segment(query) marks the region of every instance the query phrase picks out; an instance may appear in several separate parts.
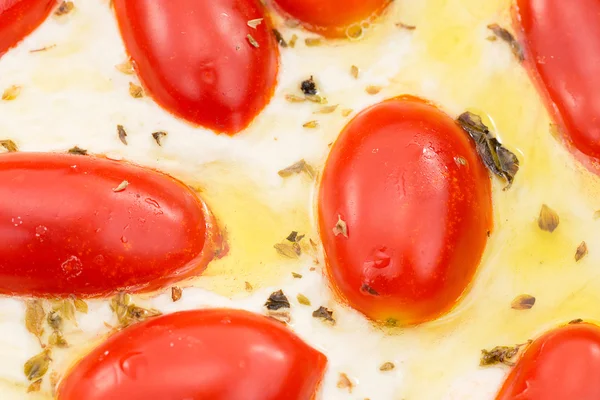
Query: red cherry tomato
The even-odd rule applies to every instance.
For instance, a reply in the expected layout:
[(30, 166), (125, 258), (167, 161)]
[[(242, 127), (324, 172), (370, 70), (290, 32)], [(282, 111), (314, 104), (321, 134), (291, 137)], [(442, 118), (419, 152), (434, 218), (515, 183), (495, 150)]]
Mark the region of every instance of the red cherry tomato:
[(354, 308), (377, 320), (394, 319), (404, 324), (414, 324), (433, 319), (452, 308), (470, 282), (480, 261), (492, 223), (491, 188), (489, 175), (478, 157), (473, 143), (455, 122), (432, 105), (411, 96), (384, 101), (362, 112), (347, 125), (332, 148), (323, 173), (319, 196), (319, 224), (330, 277), (338, 291)]
[(276, 8), (286, 15), (301, 22), (307, 29), (317, 32), (329, 37), (342, 37), (346, 36), (348, 27), (354, 25), (358, 26), (363, 22), (369, 22), (370, 18), (379, 14), (383, 11), (392, 0), (278, 0), (272, 0)]
[[(124, 42), (142, 82), (151, 96), (168, 111), (190, 122), (220, 132), (233, 134), (245, 128), (265, 106), (273, 95), (278, 67), (278, 51), (276, 42), (259, 0), (114, 0), (114, 6)], [(255, 30), (248, 25), (248, 20), (263, 19)]]
[(151, 319), (128, 328), (112, 336), (75, 365), (58, 388), (58, 400), (96, 400), (113, 399), (144, 400), (149, 399), (174, 400), (178, 399), (221, 400), (311, 400), (322, 378), (327, 361), (325, 356), (306, 344), (283, 325), (269, 318), (241, 310), (207, 309), (175, 313)]
[(565, 2), (558, 0), (517, 0), (517, 22), (521, 28), (527, 63), (543, 95), (547, 98), (549, 107), (563, 131), (567, 144), (587, 164), (598, 164), (600, 156), (600, 103), (597, 90), (600, 86), (600, 75), (597, 71), (600, 64), (600, 2), (596, 0), (580, 0), (569, 3), (568, 9), (565, 9)]
[(496, 400), (595, 400), (600, 399), (600, 382), (598, 378), (600, 374), (600, 328), (592, 324), (583, 323), (560, 327), (546, 333), (535, 341), (528, 347), (520, 358), (516, 366), (512, 369), (498, 395)]
[[(13, 295), (64, 296), (71, 294), (83, 297), (107, 295), (121, 290), (134, 291), (149, 291), (159, 289), (175, 281), (201, 273), (214, 254), (219, 238), (213, 220), (202, 200), (184, 184), (164, 174), (127, 163), (88, 156), (35, 153), (11, 153), (0, 155), (0, 237), (0, 293)], [(115, 191), (125, 180), (130, 184), (123, 191)]]
[(56, 0), (0, 0), (0, 56), (15, 45), (40, 25), (46, 18), (50, 12), (56, 5)]

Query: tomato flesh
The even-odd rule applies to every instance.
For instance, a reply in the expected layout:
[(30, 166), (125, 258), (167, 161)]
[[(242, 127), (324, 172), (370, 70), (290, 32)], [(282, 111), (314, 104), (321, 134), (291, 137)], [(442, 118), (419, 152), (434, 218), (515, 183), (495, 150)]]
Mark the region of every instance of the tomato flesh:
[[(178, 280), (201, 273), (213, 256), (219, 241), (219, 236), (211, 216), (202, 200), (184, 184), (164, 174), (128, 163), (93, 157), (46, 153), (9, 153), (0, 156), (0, 241), (0, 293), (12, 295), (65, 296), (72, 294), (82, 297), (103, 296), (122, 290), (131, 292), (156, 290)], [(114, 191), (125, 179), (130, 184), (122, 191)]]
[(279, 400), (311, 400), (322, 378), (327, 361), (325, 356), (306, 344), (283, 325), (269, 318), (241, 310), (206, 309), (181, 312), (154, 318), (130, 327), (112, 336), (75, 365), (58, 388), (58, 400), (144, 399)]
[(41, 24), (56, 5), (56, 0), (0, 0), (0, 56), (13, 47)]
[(320, 0), (272, 0), (276, 8), (289, 17), (297, 20), (301, 23), (308, 29), (329, 37), (343, 37), (347, 36), (347, 31), (350, 26), (354, 25), (359, 26), (363, 22), (369, 23), (371, 18), (381, 13), (392, 0), (330, 0), (326, 1)]
[[(216, 1), (194, 0), (115, 0), (114, 5), (119, 25), (125, 44), (143, 85), (156, 102), (170, 112), (192, 123), (220, 132), (234, 134), (245, 128), (266, 105), (273, 95), (278, 67), (278, 51), (276, 42), (259, 0), (222, 0)], [(248, 20), (264, 18), (261, 24), (254, 29), (248, 26)], [(248, 34), (254, 39), (259, 47), (253, 46)]]
[(556, 120), (562, 128), (567, 144), (576, 154), (589, 159), (593, 164), (598, 164), (600, 156), (600, 104), (597, 90), (600, 86), (600, 76), (597, 72), (597, 67), (600, 63), (600, 2), (596, 0), (580, 0), (570, 3), (566, 11), (564, 2), (557, 0), (517, 0), (517, 23), (520, 27), (526, 54), (527, 64), (543, 94), (547, 99)]
[(598, 378), (600, 374), (600, 330), (598, 326), (586, 323), (568, 325), (549, 331), (536, 340), (528, 347), (520, 358), (517, 364), (511, 371), (496, 398), (498, 400), (566, 400), (570, 399), (585, 400), (596, 400), (600, 398), (600, 382)]
[[(490, 178), (471, 141), (452, 119), (430, 104), (412, 97), (402, 97), (385, 101), (362, 112), (347, 125), (332, 148), (323, 173), (319, 196), (319, 223), (329, 274), (335, 287), (351, 306), (376, 320), (394, 319), (403, 324), (414, 324), (433, 319), (452, 308), (469, 284), (479, 264), (492, 223), (491, 189)], [(336, 228), (339, 219), (345, 223), (347, 237)]]

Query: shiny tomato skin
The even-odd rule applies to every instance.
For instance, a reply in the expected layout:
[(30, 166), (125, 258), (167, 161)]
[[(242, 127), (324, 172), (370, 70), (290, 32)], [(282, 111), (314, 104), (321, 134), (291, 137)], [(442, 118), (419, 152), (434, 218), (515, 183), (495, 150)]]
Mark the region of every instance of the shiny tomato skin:
[(247, 400), (311, 400), (322, 378), (327, 361), (325, 356), (305, 343), (282, 324), (266, 317), (242, 310), (222, 309), (206, 309), (180, 312), (151, 319), (125, 329), (109, 338), (76, 364), (60, 385), (58, 392), (58, 400), (150, 399)]
[(56, 0), (0, 0), (0, 56), (13, 47), (41, 24), (56, 5)]
[(557, 122), (562, 129), (564, 138), (569, 148), (587, 164), (598, 164), (600, 157), (600, 104), (597, 90), (600, 85), (600, 76), (597, 72), (600, 61), (600, 2), (596, 0), (581, 0), (570, 2), (566, 10), (564, 2), (559, 0), (518, 0), (515, 14), (526, 56), (526, 63)]
[[(189, 122), (232, 135), (247, 127), (268, 103), (274, 92), (277, 75), (279, 54), (276, 41), (259, 0), (114, 0), (114, 6), (124, 43), (143, 85), (156, 102), (168, 111)], [(261, 24), (254, 29), (248, 26), (248, 21), (264, 17)], [(260, 47), (254, 47), (246, 35), (251, 35)]]
[[(184, 184), (164, 174), (128, 163), (89, 156), (80, 156), (51, 153), (11, 153), (0, 155), (0, 239), (0, 293), (14, 295), (94, 297), (108, 295), (124, 289), (130, 292), (157, 290), (177, 280), (201, 273), (213, 256), (220, 239), (211, 216), (202, 200)], [(113, 191), (125, 180), (130, 184), (122, 191)]]
[(596, 325), (585, 323), (568, 325), (549, 331), (533, 342), (524, 352), (515, 366), (510, 372), (496, 399), (501, 400), (596, 400), (600, 398), (600, 328)]
[(321, 0), (270, 0), (274, 3), (274, 7), (290, 18), (297, 20), (306, 28), (328, 37), (345, 37), (348, 27), (354, 25), (359, 25), (364, 21), (369, 21), (371, 17), (378, 16), (387, 6), (392, 0), (329, 0), (325, 1)]
[[(489, 175), (476, 153), (473, 143), (452, 119), (427, 102), (411, 97), (389, 99), (366, 109), (347, 125), (332, 148), (322, 176), (318, 206), (320, 230), (330, 278), (338, 292), (353, 307), (375, 320), (395, 319), (401, 324), (416, 324), (436, 318), (451, 309), (472, 280), (482, 256), (492, 224), (491, 185)], [(337, 229), (338, 219), (346, 223), (347, 237)]]

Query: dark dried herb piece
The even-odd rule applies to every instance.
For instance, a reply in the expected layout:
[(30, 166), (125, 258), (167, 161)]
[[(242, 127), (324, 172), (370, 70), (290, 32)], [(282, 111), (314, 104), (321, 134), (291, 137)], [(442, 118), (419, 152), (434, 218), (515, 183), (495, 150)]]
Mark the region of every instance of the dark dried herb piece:
[(393, 318), (389, 318), (385, 321), (384, 325), (388, 327), (394, 327), (398, 326), (398, 320), (397, 320)]
[(275, 37), (277, 42), (281, 47), (286, 48), (289, 46), (281, 34), (277, 29), (272, 29), (272, 31)]
[(58, 311), (53, 311), (48, 314), (47, 321), (49, 326), (54, 330), (58, 330), (62, 329), (63, 322), (63, 318), (62, 317)]
[(290, 304), (288, 299), (281, 289), (277, 291), (272, 293), (269, 297), (264, 306), (269, 310), (278, 310), (282, 308), (290, 308)]
[(41, 388), (42, 379), (38, 379), (29, 385), (27, 389), (27, 393), (36, 392), (38, 392)]
[(338, 220), (336, 224), (333, 229), (333, 232), (336, 237), (340, 234), (344, 236), (345, 238), (349, 238), (348, 237), (347, 223), (343, 220), (342, 219), (340, 215), (338, 215)]
[(181, 299), (182, 295), (182, 290), (181, 288), (177, 286), (173, 286), (171, 289), (171, 297), (173, 302), (175, 302)]
[(353, 390), (354, 385), (347, 375), (345, 373), (341, 373), (340, 372), (339, 377), (337, 384), (337, 388), (342, 389), (347, 389), (349, 393), (352, 393), (352, 388)]
[(579, 318), (577, 319), (572, 320), (567, 324), (578, 324), (583, 322), (583, 319)]
[(51, 361), (49, 348), (45, 350), (26, 361), (24, 365), (24, 373), (29, 381), (36, 380), (44, 376), (48, 369)]
[(297, 231), (293, 231), (286, 237), (286, 241), (287, 240), (294, 243), (299, 243), (305, 236), (304, 234), (300, 235), (299, 235)]
[(127, 134), (123, 126), (121, 125), (117, 125), (117, 130), (118, 136), (120, 140), (124, 145), (128, 145), (126, 137), (127, 137)]
[(145, 309), (131, 303), (131, 298), (129, 294), (122, 292), (113, 297), (111, 301), (111, 308), (116, 315), (119, 323), (122, 328), (151, 317), (157, 316), (163, 314), (159, 311), (154, 309)]
[(577, 262), (579, 261), (588, 254), (588, 250), (587, 245), (585, 241), (582, 241), (580, 245), (577, 248), (575, 255), (575, 261)]
[(380, 366), (379, 370), (385, 372), (390, 371), (394, 369), (395, 369), (395, 365), (391, 362), (386, 362)]
[(465, 112), (458, 117), (458, 123), (469, 135), (474, 141), (476, 145), (477, 153), (489, 170), (496, 175), (503, 178), (507, 181), (507, 185), (504, 190), (509, 189), (512, 185), (515, 176), (519, 169), (519, 162), (515, 154), (507, 149), (498, 141), (484, 124), (479, 116), (470, 112)]
[(25, 325), (27, 330), (34, 335), (39, 338), (40, 338), (44, 331), (43, 326), (43, 322), (45, 318), (45, 312), (41, 300), (36, 299), (34, 300), (29, 300), (26, 302), (25, 321)]
[(515, 38), (509, 31), (495, 23), (487, 26), (487, 28), (491, 30), (496, 36), (506, 42), (510, 47), (512, 51), (515, 56), (520, 62), (524, 61), (524, 53), (522, 48), (518, 42)]
[(365, 283), (363, 283), (360, 290), (365, 293), (367, 293), (373, 296), (379, 296), (379, 293), (374, 289), (372, 287)]
[(383, 88), (382, 86), (374, 85), (370, 85), (365, 88), (366, 93), (370, 95), (375, 95), (379, 93)]
[(317, 95), (318, 91), (316, 84), (312, 75), (309, 79), (302, 81), (300, 88), (305, 95)]
[(551, 233), (558, 227), (560, 220), (558, 214), (544, 203), (541, 208), (540, 213), (538, 219), (538, 225), (541, 230), (546, 231)]
[(69, 155), (70, 154), (79, 155), (87, 155), (88, 153), (89, 152), (85, 149), (79, 148), (78, 146), (74, 146), (74, 147), (68, 150)]
[(312, 180), (316, 174), (313, 168), (303, 159), (301, 160), (293, 164), (286, 168), (279, 171), (278, 173), (280, 177), (285, 178), (303, 172)]
[(487, 366), (494, 365), (500, 363), (504, 364), (508, 366), (514, 366), (514, 364), (511, 360), (516, 356), (521, 348), (525, 345), (531, 343), (529, 342), (523, 344), (519, 344), (515, 346), (497, 346), (490, 350), (489, 351), (484, 349), (481, 352), (480, 366)]
[(325, 307), (321, 306), (311, 314), (315, 318), (319, 318), (330, 323), (335, 324), (336, 321), (333, 317), (333, 311)]
[(74, 5), (72, 1), (63, 1), (59, 6), (54, 13), (57, 16), (61, 16), (65, 15), (69, 13), (74, 9)]
[(135, 72), (133, 64), (131, 60), (129, 59), (128, 59), (122, 63), (115, 66), (116, 69), (121, 72), (128, 75), (133, 75)]
[(518, 296), (511, 302), (511, 308), (517, 310), (524, 310), (531, 309), (534, 305), (536, 301), (535, 297), (527, 294), (523, 294)]
[(0, 140), (0, 146), (1, 146), (7, 150), (7, 152), (17, 152), (18, 150), (18, 148), (14, 141), (10, 140), (11, 139), (8, 139), (4, 140)]
[(294, 272), (292, 272), (293, 279), (294, 278), (295, 278), (299, 279), (303, 277), (301, 274)]
[(245, 290), (250, 292), (251, 290), (252, 292), (253, 288), (251, 284), (247, 281), (245, 281)]
[(159, 146), (162, 146), (162, 141), (167, 135), (167, 133), (163, 131), (159, 131), (152, 133), (152, 136), (156, 142)]

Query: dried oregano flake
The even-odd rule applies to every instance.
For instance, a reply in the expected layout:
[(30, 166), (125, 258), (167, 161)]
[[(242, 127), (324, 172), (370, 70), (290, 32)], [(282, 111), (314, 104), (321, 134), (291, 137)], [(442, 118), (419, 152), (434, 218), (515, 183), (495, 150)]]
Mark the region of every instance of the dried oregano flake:
[(380, 371), (385, 372), (390, 371), (395, 369), (395, 365), (391, 362), (386, 362), (380, 366), (379, 369)]
[(144, 91), (142, 87), (138, 85), (131, 82), (129, 82), (129, 93), (131, 97), (136, 98), (142, 98), (144, 95)]
[(167, 132), (161, 131), (156, 131), (158, 132), (153, 132), (152, 135), (153, 138), (159, 146), (162, 146), (162, 142), (164, 138), (168, 135)]
[(517, 310), (526, 310), (531, 309), (534, 305), (536, 301), (535, 297), (528, 294), (524, 294), (517, 296), (511, 303), (511, 308)]
[(36, 380), (44, 376), (48, 369), (51, 361), (50, 353), (50, 349), (45, 349), (45, 350), (26, 361), (24, 365), (24, 373), (29, 381)]
[(181, 299), (182, 295), (182, 290), (181, 288), (177, 286), (173, 286), (171, 289), (171, 297), (173, 302), (175, 302)]
[(518, 353), (521, 348), (526, 345), (530, 343), (530, 341), (524, 344), (520, 344), (513, 346), (497, 346), (490, 350), (481, 349), (481, 353), (480, 366), (488, 366), (497, 364), (501, 363), (510, 366), (514, 366), (514, 362), (511, 361)]
[(558, 227), (560, 220), (558, 214), (544, 203), (541, 208), (540, 213), (538, 219), (538, 225), (541, 230), (546, 231), (551, 233)]
[(87, 155), (88, 153), (89, 152), (85, 149), (81, 148), (77, 146), (74, 146), (74, 147), (68, 150), (69, 155), (70, 154), (79, 155)]
[(17, 85), (11, 85), (11, 86), (4, 90), (4, 91), (1, 98), (5, 101), (10, 101), (16, 99), (19, 95), (21, 91), (21, 86)]
[(321, 306), (311, 314), (314, 318), (318, 318), (330, 323), (334, 325), (336, 321), (333, 317), (333, 311), (325, 307)]
[(75, 7), (73, 2), (71, 1), (62, 1), (54, 13), (57, 16), (61, 16), (66, 15), (73, 11)]
[(575, 255), (575, 261), (578, 262), (588, 254), (588, 249), (587, 245), (585, 241), (582, 241), (580, 245), (577, 247)]
[(506, 29), (495, 23), (487, 26), (497, 37), (501, 39), (505, 42), (510, 46), (512, 51), (515, 56), (520, 62), (524, 61), (524, 53), (522, 48), (518, 42), (510, 32)]
[(306, 306), (310, 306), (311, 304), (310, 300), (304, 295), (300, 293), (300, 294), (297, 295), (297, 301), (301, 304)]
[(272, 293), (267, 300), (264, 305), (269, 310), (278, 310), (282, 308), (290, 308), (290, 304), (288, 299), (286, 295), (285, 295), (281, 289), (277, 291)]
[(133, 75), (135, 72), (133, 64), (131, 60), (129, 59), (128, 59), (122, 63), (116, 65), (115, 68), (120, 72), (129, 75)]
[(337, 384), (337, 388), (342, 389), (347, 389), (349, 393), (353, 393), (352, 392), (354, 385), (347, 375), (348, 374), (342, 373), (340, 373), (339, 376)]
[(316, 175), (316, 174), (312, 166), (310, 166), (303, 158), (297, 162), (293, 164), (288, 167), (278, 171), (279, 176), (285, 178), (303, 172), (310, 178), (313, 179)]
[(42, 301), (38, 299), (32, 300), (26, 300), (25, 325), (27, 330), (34, 335), (39, 338), (41, 337), (44, 331), (43, 324), (46, 314), (42, 305)]

